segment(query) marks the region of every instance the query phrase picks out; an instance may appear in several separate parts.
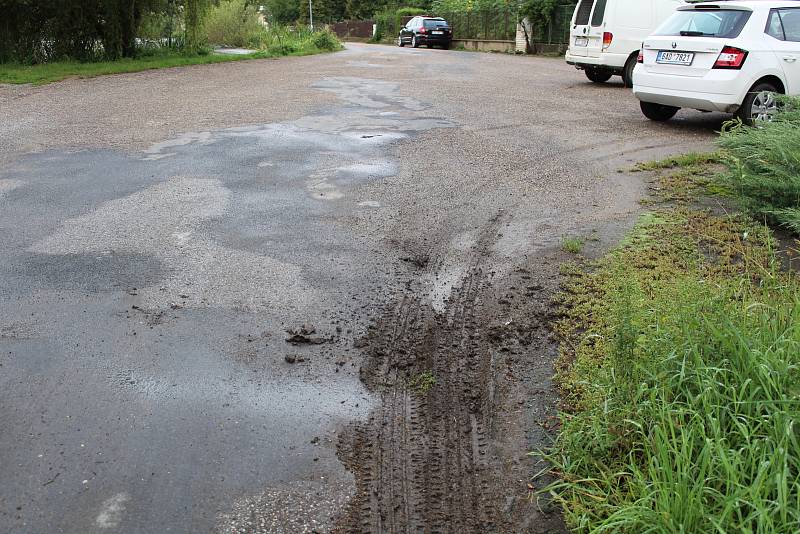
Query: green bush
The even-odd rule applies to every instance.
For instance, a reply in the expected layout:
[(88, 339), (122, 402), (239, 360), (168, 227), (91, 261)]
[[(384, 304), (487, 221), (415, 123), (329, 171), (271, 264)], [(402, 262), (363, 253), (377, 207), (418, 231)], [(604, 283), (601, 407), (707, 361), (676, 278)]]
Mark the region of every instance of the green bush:
[(389, 9), (378, 12), (375, 15), (376, 30), (372, 41), (379, 42), (386, 40), (394, 40), (399, 33), (402, 23), (403, 17), (408, 17), (426, 14), (426, 10), (415, 7), (404, 7), (397, 9)]
[(312, 41), (313, 45), (318, 49), (322, 51), (332, 51), (339, 50), (342, 46), (338, 38), (332, 31), (325, 29), (325, 30), (313, 33)]
[(786, 99), (783, 111), (777, 115), (773, 122), (760, 125), (756, 128), (738, 125), (725, 131), (719, 141), (730, 171), (725, 177), (726, 185), (740, 197), (745, 208), (755, 215), (789, 228), (800, 235), (800, 99)]
[(258, 47), (260, 43), (260, 35), (265, 29), (258, 19), (258, 14), (254, 5), (250, 5), (244, 0), (222, 0), (219, 4), (209, 9), (204, 21), (204, 26), (209, 42), (219, 45), (238, 47), (251, 46)]

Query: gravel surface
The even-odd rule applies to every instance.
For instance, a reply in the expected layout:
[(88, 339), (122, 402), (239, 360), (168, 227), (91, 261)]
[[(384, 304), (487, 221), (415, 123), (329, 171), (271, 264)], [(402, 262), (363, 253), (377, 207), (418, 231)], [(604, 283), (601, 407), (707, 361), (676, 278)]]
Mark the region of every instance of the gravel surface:
[[(645, 189), (638, 176), (622, 172), (636, 162), (710, 145), (724, 115), (682, 112), (668, 124), (649, 123), (619, 81), (597, 87), (559, 59), (538, 58), (352, 44), (339, 54), (199, 66), (60, 82), (39, 88), (0, 86), (0, 401), (0, 530), (12, 532), (211, 532), (402, 532), (424, 528), (456, 532), (553, 532), (562, 528), (557, 514), (529, 500), (528, 481), (538, 468), (526, 453), (546, 444), (556, 400), (550, 381), (555, 347), (547, 331), (549, 298), (557, 287), (562, 235), (591, 236), (586, 254), (595, 254), (612, 244), (634, 220)], [(414, 386), (420, 377), (433, 376), (429, 391)]]

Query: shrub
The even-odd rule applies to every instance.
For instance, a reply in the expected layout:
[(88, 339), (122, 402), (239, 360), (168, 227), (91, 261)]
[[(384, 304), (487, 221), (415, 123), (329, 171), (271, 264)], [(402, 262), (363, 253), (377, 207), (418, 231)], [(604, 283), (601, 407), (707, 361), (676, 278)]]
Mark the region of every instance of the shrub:
[(328, 29), (314, 33), (312, 40), (313, 45), (318, 49), (324, 51), (334, 51), (341, 48), (341, 43), (335, 34)]
[(730, 170), (725, 179), (726, 185), (740, 197), (744, 207), (757, 216), (786, 227), (800, 234), (800, 99), (785, 99), (783, 111), (777, 115), (773, 122), (763, 124), (756, 128), (747, 127), (740, 124), (726, 130), (721, 137), (719, 142), (723, 149), (723, 154)]
[(218, 5), (210, 8), (204, 20), (204, 25), (209, 42), (220, 45), (240, 47), (251, 46), (260, 42), (259, 35), (264, 29), (259, 20), (255, 6), (247, 4), (246, 0), (222, 0)]
[(390, 40), (396, 37), (402, 25), (402, 18), (407, 17), (421, 15), (427, 13), (423, 9), (415, 7), (404, 7), (397, 9), (388, 9), (375, 13), (376, 30), (372, 41), (379, 42), (388, 39)]

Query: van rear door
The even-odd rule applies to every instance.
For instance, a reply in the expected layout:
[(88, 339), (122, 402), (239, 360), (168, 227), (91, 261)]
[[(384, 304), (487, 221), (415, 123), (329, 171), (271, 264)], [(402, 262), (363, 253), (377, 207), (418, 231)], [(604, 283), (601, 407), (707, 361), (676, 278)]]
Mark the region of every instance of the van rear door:
[(603, 45), (604, 25), (606, 14), (606, 8), (607, 0), (594, 0), (594, 5), (588, 23), (588, 30), (586, 34), (588, 38), (587, 53), (587, 57), (599, 57), (603, 51)]
[(571, 34), (570, 51), (574, 56), (587, 56), (590, 42), (590, 32), (591, 28), (590, 23), (592, 11), (594, 6), (595, 0), (580, 0), (574, 12), (572, 28)]

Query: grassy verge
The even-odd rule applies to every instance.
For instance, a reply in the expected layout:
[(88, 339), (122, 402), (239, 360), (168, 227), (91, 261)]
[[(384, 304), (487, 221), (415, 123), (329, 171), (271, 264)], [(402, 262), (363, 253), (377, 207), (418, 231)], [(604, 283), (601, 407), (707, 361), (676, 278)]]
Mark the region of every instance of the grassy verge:
[(177, 52), (167, 52), (142, 56), (138, 58), (113, 61), (83, 63), (74, 61), (54, 62), (34, 65), (0, 64), (0, 83), (42, 85), (73, 77), (88, 78), (110, 74), (129, 73), (155, 69), (246, 60), (310, 55), (338, 50), (342, 46), (337, 42), (329, 41), (327, 36), (323, 39), (311, 37), (293, 40), (285, 39), (248, 55), (231, 55), (214, 53), (190, 55)]
[[(754, 151), (732, 151), (737, 142), (726, 137), (720, 154), (687, 156), (642, 167), (662, 174), (658, 189), (665, 204), (643, 216), (634, 230), (617, 249), (593, 264), (565, 268), (567, 283), (559, 301), (564, 315), (556, 327), (563, 340), (558, 379), (565, 400), (560, 437), (547, 456), (560, 480), (548, 489), (562, 503), (568, 523), (578, 532), (757, 532), (766, 533), (797, 532), (800, 521), (800, 282), (796, 273), (780, 264), (773, 230), (749, 215), (699, 209), (690, 200), (724, 190), (739, 199), (742, 160)], [(785, 154), (773, 143), (771, 159), (760, 149), (761, 160), (749, 164), (770, 168)], [(752, 144), (755, 133), (747, 131), (739, 142)], [(726, 162), (729, 170), (722, 173), (714, 166)]]

